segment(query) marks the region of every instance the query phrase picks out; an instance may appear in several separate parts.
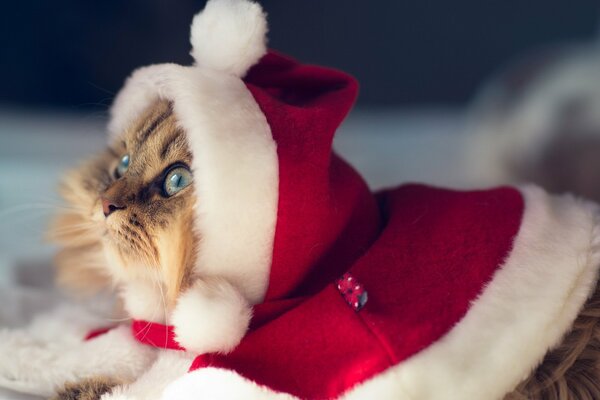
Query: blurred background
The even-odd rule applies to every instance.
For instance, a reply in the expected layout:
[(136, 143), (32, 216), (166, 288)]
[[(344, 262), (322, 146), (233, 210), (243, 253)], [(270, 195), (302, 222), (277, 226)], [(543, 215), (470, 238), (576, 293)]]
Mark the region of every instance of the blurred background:
[[(271, 46), (307, 62), (329, 65), (348, 71), (360, 79), (362, 90), (358, 105), (366, 107), (389, 107), (427, 105), (461, 105), (470, 100), (483, 81), (509, 61), (534, 49), (593, 39), (598, 32), (599, 2), (592, 0), (580, 0), (574, 3), (557, 0), (491, 1), (462, 0), (451, 2), (431, 1), (402, 1), (318, 0), (288, 1), (262, 0), (262, 4), (269, 14)], [(191, 17), (205, 5), (202, 0), (144, 0), (85, 2), (74, 0), (61, 0), (54, 2), (12, 2), (3, 9), (0, 40), (2, 50), (0, 70), (4, 78), (0, 84), (0, 102), (9, 106), (57, 108), (80, 112), (92, 109), (103, 111), (130, 71), (137, 66), (161, 62), (190, 63), (188, 33)]]
[[(556, 191), (571, 191), (600, 200), (595, 182), (600, 181), (600, 120), (600, 58), (599, 29), (600, 3), (594, 0), (458, 1), (262, 0), (270, 22), (270, 46), (304, 61), (344, 69), (357, 77), (362, 86), (357, 106), (339, 132), (334, 146), (364, 174), (373, 189), (408, 181), (422, 181), (436, 185), (466, 187), (532, 180)], [(54, 189), (64, 170), (104, 146), (107, 109), (128, 74), (137, 66), (165, 62), (190, 63), (188, 33), (192, 16), (205, 5), (201, 0), (109, 0), (97, 1), (62, 0), (49, 2), (12, 2), (4, 4), (0, 26), (0, 140), (0, 302), (15, 306), (0, 308), (0, 326), (20, 324), (40, 307), (39, 291), (50, 287), (52, 248), (43, 243), (43, 234), (48, 217), (61, 204)], [(0, 393), (0, 398), (20, 398), (14, 395)]]

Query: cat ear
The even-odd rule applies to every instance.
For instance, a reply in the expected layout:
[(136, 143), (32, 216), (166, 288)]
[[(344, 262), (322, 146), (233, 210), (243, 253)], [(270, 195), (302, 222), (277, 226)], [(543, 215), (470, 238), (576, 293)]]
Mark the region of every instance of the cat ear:
[(266, 39), (267, 27), (266, 16), (259, 4), (246, 0), (208, 0), (204, 10), (194, 17), (191, 28), (192, 55), (199, 66), (216, 70), (240, 77), (244, 76), (250, 67), (257, 63), (260, 58), (266, 53)]

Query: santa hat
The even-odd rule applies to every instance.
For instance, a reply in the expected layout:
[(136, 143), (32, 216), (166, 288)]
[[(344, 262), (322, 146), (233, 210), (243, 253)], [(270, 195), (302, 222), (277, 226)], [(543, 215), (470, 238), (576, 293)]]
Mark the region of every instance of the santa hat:
[[(153, 65), (136, 70), (128, 80), (113, 104), (109, 129), (111, 136), (116, 138), (158, 98), (173, 101), (174, 112), (185, 131), (193, 154), (193, 169), (197, 198), (195, 227), (201, 237), (195, 271), (201, 279), (220, 278), (217, 289), (199, 282), (195, 291), (183, 296), (172, 320), (189, 326), (189, 334), (179, 331), (179, 337), (188, 347), (199, 351), (229, 349), (237, 343), (247, 328), (249, 305), (313, 291), (344, 271), (344, 259), (352, 260), (367, 246), (377, 226), (378, 213), (374, 199), (360, 176), (331, 151), (333, 135), (353, 104), (357, 93), (357, 82), (347, 74), (322, 67), (304, 65), (266, 49), (266, 17), (258, 4), (244, 0), (210, 0), (203, 11), (194, 18), (191, 30), (192, 54), (196, 62), (191, 67), (169, 64)], [(185, 338), (198, 337), (199, 329), (220, 330), (220, 322), (232, 334), (210, 348), (192, 343)], [(362, 226), (359, 234), (342, 235), (351, 225)], [(203, 328), (194, 326), (192, 320), (214, 321)], [(219, 307), (207, 307), (215, 297), (219, 298)], [(336, 263), (330, 269), (328, 259), (336, 257)], [(237, 320), (223, 319), (222, 315), (236, 316)], [(310, 276), (315, 269), (319, 269), (319, 276)]]

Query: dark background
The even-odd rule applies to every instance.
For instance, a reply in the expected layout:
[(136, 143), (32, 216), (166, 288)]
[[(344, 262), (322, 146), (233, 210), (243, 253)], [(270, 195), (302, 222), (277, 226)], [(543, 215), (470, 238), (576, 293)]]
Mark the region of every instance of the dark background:
[[(581, 0), (574, 2), (559, 0), (485, 1), (479, 0), (438, 1), (297, 0), (262, 0), (262, 4), (269, 14), (271, 46), (305, 61), (341, 68), (357, 76), (362, 88), (359, 105), (370, 107), (439, 104), (457, 105), (468, 101), (482, 82), (509, 61), (534, 49), (550, 45), (595, 39), (600, 6), (598, 0)], [(133, 68), (151, 63), (167, 62), (190, 63), (188, 33), (192, 16), (203, 7), (204, 0), (62, 0), (4, 2), (0, 32), (0, 105), (23, 107), (59, 107), (78, 110), (104, 109)]]

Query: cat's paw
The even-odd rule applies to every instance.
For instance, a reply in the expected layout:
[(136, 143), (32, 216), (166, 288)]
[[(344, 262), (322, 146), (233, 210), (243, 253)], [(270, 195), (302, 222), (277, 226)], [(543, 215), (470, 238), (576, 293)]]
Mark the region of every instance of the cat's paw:
[(104, 377), (95, 377), (72, 383), (68, 383), (60, 390), (57, 393), (51, 400), (99, 400), (105, 394), (109, 393), (113, 388), (122, 383), (115, 379)]
[(226, 280), (215, 278), (197, 281), (192, 287), (180, 296), (171, 318), (174, 328), (176, 339), (186, 350), (200, 354), (216, 352), (225, 353), (232, 351), (240, 342), (247, 331), (252, 314), (251, 306), (242, 294)]

